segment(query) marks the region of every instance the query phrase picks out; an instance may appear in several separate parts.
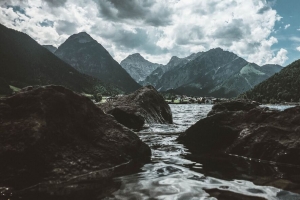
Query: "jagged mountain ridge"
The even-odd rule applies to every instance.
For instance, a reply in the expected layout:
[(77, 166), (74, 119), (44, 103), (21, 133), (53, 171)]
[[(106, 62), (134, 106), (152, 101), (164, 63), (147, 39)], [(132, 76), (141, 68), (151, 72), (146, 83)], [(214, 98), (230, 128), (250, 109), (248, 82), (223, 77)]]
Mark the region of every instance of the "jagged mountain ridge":
[(112, 86), (106, 84), (92, 77), (82, 74), (47, 50), (26, 34), (6, 27), (0, 24), (0, 64), (1, 62), (0, 71), (0, 78), (4, 79), (7, 84), (20, 88), (33, 85), (48, 85), (50, 84), (61, 85), (78, 92), (92, 93), (97, 91), (110, 93), (111, 92), (118, 93), (120, 90)]
[(145, 78), (149, 75), (156, 69), (162, 65), (159, 64), (150, 62), (142, 57), (139, 53), (135, 53), (135, 54), (130, 55), (122, 61), (121, 61), (120, 65), (128, 72), (135, 81), (139, 83), (145, 80)]
[(274, 103), (289, 102), (291, 101), (296, 102), (300, 102), (300, 60), (298, 60), (285, 67), (279, 72), (274, 74), (273, 76), (257, 85), (251, 90), (248, 91), (241, 96), (254, 100), (265, 103)]
[(265, 80), (281, 69), (282, 68), (277, 66), (268, 71), (266, 67), (261, 67), (253, 63), (250, 63), (231, 52), (225, 51), (220, 48), (216, 48), (203, 53), (180, 68), (171, 70), (163, 75), (156, 86), (158, 88), (162, 91), (165, 91), (171, 89), (175, 89), (181, 93), (185, 93), (189, 95), (225, 97), (234, 97), (252, 88), (256, 85)]
[(89, 35), (84, 32), (83, 32), (70, 36), (62, 45), (61, 44), (55, 52), (55, 55), (62, 59), (73, 67), (80, 72), (94, 77), (99, 79), (105, 82), (114, 84), (123, 90), (127, 92), (131, 92), (141, 87), (140, 85), (133, 80), (129, 74), (114, 60), (106, 49)]
[[(168, 65), (162, 65), (155, 70), (148, 76), (146, 78), (141, 84), (145, 86), (146, 85), (152, 85), (155, 87), (156, 87), (159, 81), (164, 74), (171, 70), (180, 68), (188, 62), (194, 59), (198, 56), (202, 54), (202, 52), (200, 52), (196, 54), (194, 53), (189, 56), (184, 58), (180, 58), (176, 56), (173, 56), (167, 64)], [(158, 87), (157, 89), (159, 89)]]
[(261, 67), (254, 63), (250, 63), (231, 52), (225, 51), (220, 48), (216, 48), (205, 52), (200, 52), (196, 54), (192, 54), (185, 58), (180, 58), (173, 56), (167, 65), (161, 66), (152, 72), (141, 84), (144, 85), (152, 85), (157, 89), (162, 92), (170, 90), (183, 94), (199, 96), (233, 97), (234, 97), (252, 88), (256, 85), (265, 80), (282, 69), (282, 67), (278, 65), (265, 65)]

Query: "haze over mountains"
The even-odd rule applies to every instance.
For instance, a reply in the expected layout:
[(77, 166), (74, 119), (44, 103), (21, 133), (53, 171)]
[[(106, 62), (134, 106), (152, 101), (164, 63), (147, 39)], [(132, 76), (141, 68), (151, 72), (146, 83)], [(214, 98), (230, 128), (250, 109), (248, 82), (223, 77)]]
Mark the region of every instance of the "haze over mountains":
[(58, 48), (54, 53), (58, 57), (73, 67), (80, 72), (94, 77), (99, 79), (105, 82), (111, 83), (117, 86), (126, 92), (130, 92), (134, 91), (140, 87), (124, 69), (120, 66), (118, 62), (113, 59), (106, 49), (89, 35), (84, 32), (80, 32), (82, 33), (75, 34), (71, 36), (61, 45)]
[(278, 65), (271, 65), (259, 66), (253, 63), (250, 63), (231, 52), (225, 51), (219, 48), (213, 49), (206, 52), (200, 52), (196, 54), (193, 54), (185, 58), (172, 57), (169, 63), (165, 66), (161, 66), (152, 72), (142, 83), (144, 85), (150, 84), (156, 87), (160, 91), (165, 91), (173, 89), (179, 93), (190, 95), (201, 96), (230, 97), (234, 97), (252, 88), (256, 85), (280, 71), (282, 67)]
[(0, 24), (0, 64), (1, 62), (0, 73), (1, 82), (20, 88), (33, 85), (45, 85), (52, 84), (61, 85), (78, 92), (92, 93), (96, 92), (107, 93), (119, 93), (120, 90), (110, 85), (106, 84), (95, 78), (82, 74), (47, 50), (26, 34), (8, 28)]

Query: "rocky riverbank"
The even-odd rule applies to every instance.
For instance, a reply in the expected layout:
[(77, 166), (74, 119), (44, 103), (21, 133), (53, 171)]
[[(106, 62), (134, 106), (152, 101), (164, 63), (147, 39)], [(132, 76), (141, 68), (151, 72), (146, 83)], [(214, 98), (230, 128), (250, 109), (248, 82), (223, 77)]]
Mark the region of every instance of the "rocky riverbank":
[(284, 110), (285, 111), (272, 110), (243, 102), (228, 102), (215, 105), (206, 118), (200, 120), (179, 136), (177, 140), (184, 144), (193, 151), (204, 153), (209, 153), (220, 152), (264, 160), (292, 164), (300, 165), (300, 151), (300, 144), (299, 140), (300, 134), (300, 107), (295, 107)]

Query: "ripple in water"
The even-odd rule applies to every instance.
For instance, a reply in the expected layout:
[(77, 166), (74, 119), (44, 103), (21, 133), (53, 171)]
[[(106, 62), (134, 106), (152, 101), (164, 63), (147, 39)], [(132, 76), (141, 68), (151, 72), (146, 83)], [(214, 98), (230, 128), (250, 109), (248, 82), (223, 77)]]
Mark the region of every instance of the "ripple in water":
[[(138, 133), (141, 139), (151, 147), (152, 151), (152, 162), (143, 166), (140, 173), (120, 177), (115, 180), (120, 181), (122, 185), (120, 189), (114, 193), (112, 197), (107, 197), (106, 199), (177, 199), (218, 199), (216, 193), (221, 194), (222, 199), (267, 199), (271, 200), (286, 199), (300, 199), (300, 195), (270, 186), (261, 186), (254, 184), (251, 180), (257, 180), (266, 179), (265, 175), (274, 168), (279, 169), (275, 166), (259, 166), (251, 164), (250, 161), (243, 160), (239, 160), (242, 164), (233, 163), (226, 159), (202, 158), (192, 154), (181, 144), (176, 143), (179, 133), (184, 131), (200, 119), (206, 117), (207, 113), (211, 110), (212, 105), (198, 105), (194, 104), (186, 105), (175, 105), (170, 105), (173, 115), (174, 125), (162, 125), (158, 124), (149, 126), (150, 127)], [(264, 172), (264, 174), (258, 176), (257, 172)]]

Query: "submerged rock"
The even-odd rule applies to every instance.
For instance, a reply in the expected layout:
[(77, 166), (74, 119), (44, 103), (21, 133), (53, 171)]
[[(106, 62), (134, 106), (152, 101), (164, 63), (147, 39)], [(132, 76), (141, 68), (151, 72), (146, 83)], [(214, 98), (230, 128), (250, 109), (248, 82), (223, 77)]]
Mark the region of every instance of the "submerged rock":
[[(28, 88), (10, 97), (0, 99), (0, 186), (6, 186), (21, 189), (40, 182), (49, 181), (55, 182), (68, 180), (77, 175), (88, 174), (93, 171), (107, 169), (133, 160), (142, 161), (148, 160), (151, 155), (151, 151), (149, 147), (139, 139), (137, 135), (128, 129), (116, 122), (112, 116), (106, 114), (86, 97), (77, 94), (61, 86), (46, 86), (37, 88)], [(108, 170), (102, 176), (107, 177), (113, 174), (115, 170)]]
[(118, 122), (124, 125), (129, 128), (136, 129), (141, 129), (145, 123), (152, 124), (150, 123), (172, 124), (172, 115), (171, 110), (169, 106), (161, 95), (156, 91), (154, 87), (150, 86), (146, 86), (131, 94), (116, 98), (113, 102), (109, 102), (99, 105), (105, 112), (114, 116)]
[[(283, 111), (273, 110), (269, 110), (264, 108), (256, 107), (249, 109), (247, 104), (247, 109), (243, 106), (233, 111), (229, 109), (226, 109), (222, 112), (217, 112), (208, 116), (208, 117), (200, 120), (179, 136), (178, 140), (184, 144), (193, 151), (197, 151), (201, 153), (224, 152), (252, 158), (285, 163), (300, 165), (300, 107), (294, 107)], [(215, 107), (221, 107), (229, 105), (225, 103)]]

